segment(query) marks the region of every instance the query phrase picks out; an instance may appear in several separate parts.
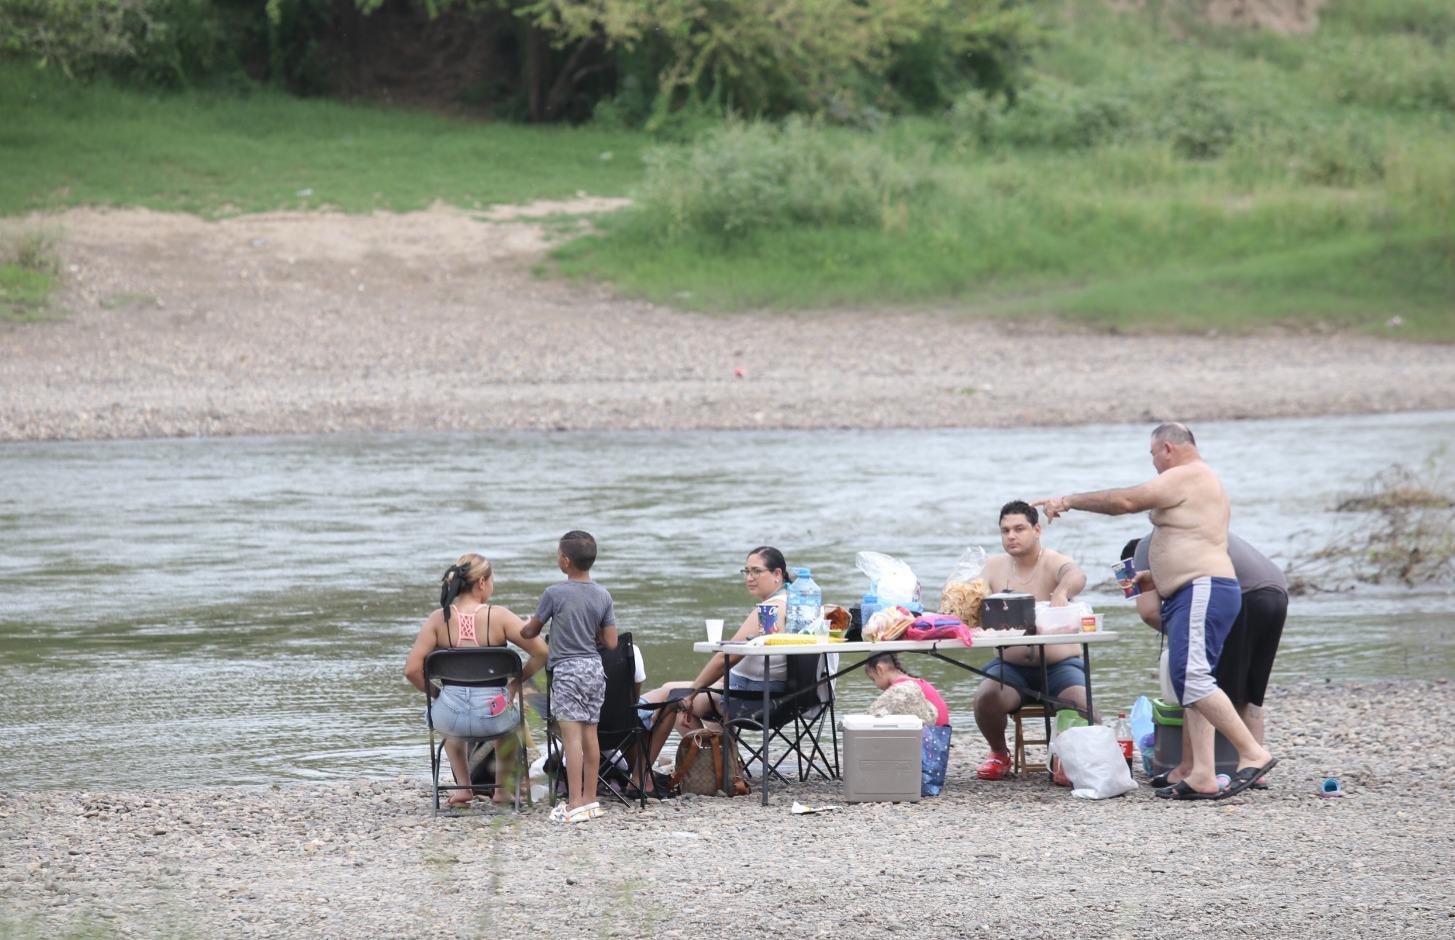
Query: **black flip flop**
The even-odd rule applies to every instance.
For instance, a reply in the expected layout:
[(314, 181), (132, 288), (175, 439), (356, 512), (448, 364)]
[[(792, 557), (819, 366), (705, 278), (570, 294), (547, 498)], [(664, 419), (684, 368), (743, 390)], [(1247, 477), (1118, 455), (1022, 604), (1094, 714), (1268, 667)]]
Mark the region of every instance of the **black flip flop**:
[(1149, 785), (1155, 789), (1163, 789), (1171, 786), (1173, 782), (1169, 778), (1169, 771), (1156, 775), (1150, 778)]
[(1231, 777), (1231, 784), (1222, 792), (1227, 796), (1233, 796), (1255, 785), (1258, 780), (1279, 763), (1278, 758), (1271, 758), (1268, 763), (1261, 767), (1246, 767), (1235, 772)]
[(1224, 790), (1213, 793), (1204, 793), (1194, 789), (1183, 780), (1169, 786), (1156, 790), (1155, 795), (1160, 798), (1174, 800), (1217, 800), (1223, 798), (1228, 792)]

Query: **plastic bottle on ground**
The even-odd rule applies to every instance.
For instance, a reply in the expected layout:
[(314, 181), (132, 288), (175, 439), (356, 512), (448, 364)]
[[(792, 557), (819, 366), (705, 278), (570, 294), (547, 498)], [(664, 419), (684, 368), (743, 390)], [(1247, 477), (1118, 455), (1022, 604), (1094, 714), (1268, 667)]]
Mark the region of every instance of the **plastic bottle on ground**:
[(1117, 741), (1121, 749), (1130, 771), (1133, 765), (1133, 749), (1134, 743), (1130, 724), (1125, 712), (1120, 712), (1114, 726)]
[(789, 585), (787, 590), (786, 621), (787, 633), (803, 633), (808, 631), (812, 624), (820, 618), (822, 611), (822, 592), (812, 578), (810, 569), (805, 567), (795, 569), (795, 578)]

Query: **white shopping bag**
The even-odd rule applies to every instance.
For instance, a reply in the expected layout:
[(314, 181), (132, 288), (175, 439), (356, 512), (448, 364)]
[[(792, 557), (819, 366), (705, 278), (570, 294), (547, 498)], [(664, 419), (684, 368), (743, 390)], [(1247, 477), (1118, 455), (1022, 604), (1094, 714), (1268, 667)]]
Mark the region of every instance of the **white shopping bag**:
[(1085, 799), (1102, 799), (1121, 795), (1137, 788), (1112, 728), (1098, 725), (1072, 727), (1057, 735), (1050, 745), (1050, 752), (1059, 758), (1062, 770), (1072, 783), (1072, 796)]

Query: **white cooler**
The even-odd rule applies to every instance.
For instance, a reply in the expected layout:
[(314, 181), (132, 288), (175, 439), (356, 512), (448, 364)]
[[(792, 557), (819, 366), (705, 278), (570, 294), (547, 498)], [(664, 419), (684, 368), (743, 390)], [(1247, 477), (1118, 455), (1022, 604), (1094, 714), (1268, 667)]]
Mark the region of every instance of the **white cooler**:
[(844, 798), (845, 802), (900, 801), (918, 802), (921, 794), (922, 722), (918, 717), (901, 715), (875, 717), (867, 715), (848, 715), (841, 720), (844, 749)]

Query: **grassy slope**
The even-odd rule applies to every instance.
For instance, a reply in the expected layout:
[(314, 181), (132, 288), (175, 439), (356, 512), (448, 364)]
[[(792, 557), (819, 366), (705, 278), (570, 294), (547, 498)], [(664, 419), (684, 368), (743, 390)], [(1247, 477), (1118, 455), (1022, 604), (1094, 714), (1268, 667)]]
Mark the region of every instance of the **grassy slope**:
[[(762, 230), (729, 241), (704, 231), (671, 232), (671, 214), (647, 206), (612, 221), (602, 236), (565, 246), (556, 255), (564, 272), (606, 278), (622, 289), (704, 309), (932, 301), (982, 315), (1055, 315), (1120, 329), (1240, 329), (1272, 321), (1319, 322), (1414, 338), (1455, 341), (1455, 122), (1445, 102), (1455, 95), (1455, 73), (1447, 55), (1455, 21), (1424, 0), (1390, 0), (1413, 19), (1372, 20), (1356, 2), (1335, 7), (1323, 32), (1311, 39), (1203, 29), (1175, 41), (1148, 19), (1113, 17), (1081, 5), (1039, 62), (1039, 117), (1026, 106), (987, 138), (966, 132), (962, 117), (901, 121), (879, 137), (879, 146), (929, 164), (936, 185), (879, 225), (798, 227)], [(1231, 142), (1213, 158), (1189, 159), (1173, 143), (1181, 132), (1204, 133), (1208, 121), (1225, 120)], [(1410, 22), (1434, 27), (1434, 39), (1409, 33)], [(1138, 125), (1139, 116), (1161, 113), (1159, 126)]]
[(439, 200), (466, 207), (568, 197), (584, 190), (594, 195), (621, 195), (640, 177), (643, 136), (635, 133), (474, 123), (325, 101), (291, 99), (262, 91), (242, 98), (205, 93), (152, 95), (101, 86), (79, 87), (15, 62), (0, 66), (0, 215), (77, 205), (132, 205), (210, 215), (330, 205), (349, 211), (418, 209)]
[[(1356, 0), (1331, 6), (1325, 29), (1311, 39), (1231, 31), (1184, 31), (1176, 40), (1149, 19), (1097, 14), (1098, 4), (1051, 5), (1058, 36), (1038, 61), (1040, 111), (1025, 107), (979, 137), (963, 114), (897, 121), (878, 136), (823, 130), (882, 149), (931, 181), (922, 194), (886, 207), (882, 223), (761, 229), (729, 243), (711, 232), (675, 230), (649, 208), (610, 219), (602, 236), (568, 244), (558, 254), (560, 269), (673, 303), (713, 310), (930, 302), (984, 316), (1063, 316), (1120, 329), (1238, 329), (1274, 320), (1326, 322), (1416, 338), (1455, 340), (1455, 31), (1455, 12), (1442, 0), (1388, 0), (1374, 9)], [(645, 135), (618, 131), (489, 125), (261, 93), (242, 98), (206, 94), (150, 95), (103, 86), (77, 87), (12, 62), (0, 65), (0, 215), (75, 205), (136, 205), (210, 215), (289, 208), (412, 209), (440, 200), (465, 207), (589, 193), (623, 195), (641, 181)], [(1235, 140), (1212, 159), (1189, 159), (1175, 151), (1176, 126), (1151, 132), (1135, 122), (1154, 112), (1195, 121), (1202, 96), (1221, 101)], [(1196, 85), (1181, 104), (1166, 101), (1191, 75)], [(7, 269), (5, 291), (35, 290)], [(1104, 129), (1096, 116), (1109, 107), (1123, 124)]]

